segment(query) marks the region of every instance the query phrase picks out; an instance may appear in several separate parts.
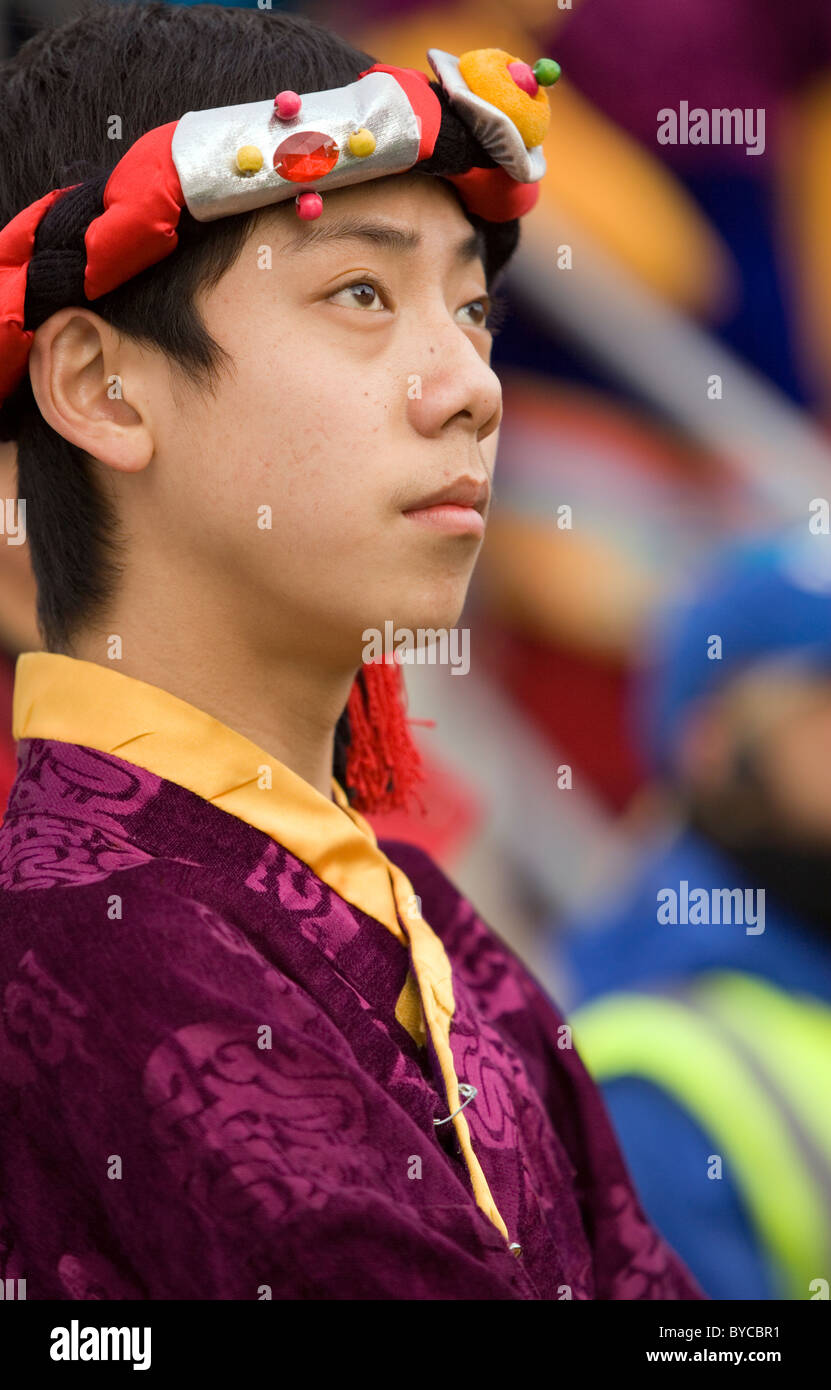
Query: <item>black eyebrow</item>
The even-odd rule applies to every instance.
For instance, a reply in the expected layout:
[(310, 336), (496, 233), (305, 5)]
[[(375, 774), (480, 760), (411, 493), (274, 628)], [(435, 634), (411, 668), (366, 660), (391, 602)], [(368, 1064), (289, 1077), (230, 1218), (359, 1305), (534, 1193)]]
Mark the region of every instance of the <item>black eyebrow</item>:
[[(417, 249), (422, 243), (421, 233), (415, 228), (394, 226), (388, 223), (354, 217), (321, 223), (317, 221), (312, 226), (305, 224), (286, 244), (285, 250), (296, 251), (334, 241), (350, 239), (367, 241), (388, 250), (404, 253)], [(453, 248), (453, 258), (457, 263), (465, 265), (478, 258), (485, 262), (483, 234), (477, 229)]]

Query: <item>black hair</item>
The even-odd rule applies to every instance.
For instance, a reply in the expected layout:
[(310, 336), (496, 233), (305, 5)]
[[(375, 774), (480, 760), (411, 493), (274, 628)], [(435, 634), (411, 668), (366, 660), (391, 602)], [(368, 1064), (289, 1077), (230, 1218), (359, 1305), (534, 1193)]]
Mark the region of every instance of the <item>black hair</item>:
[[(103, 209), (102, 194), (109, 173), (130, 144), (146, 131), (179, 118), (186, 111), (259, 100), (272, 89), (319, 90), (347, 85), (377, 60), (307, 17), (268, 10), (145, 3), (111, 4), (87, 0), (70, 21), (38, 31), (0, 70), (0, 226), (47, 192), (78, 182), (79, 186), (55, 201), (38, 227), (27, 283), (24, 327), (32, 330), (63, 306), (88, 305), (119, 332), (161, 349), (198, 387), (210, 390), (229, 355), (206, 331), (193, 301), (198, 290), (212, 287), (235, 260), (264, 210), (198, 223), (183, 209), (176, 252), (93, 302), (84, 297), (84, 230)], [(94, 484), (87, 456), (48, 425), (37, 408), (27, 374), (0, 411), (0, 439), (17, 439), (19, 495), (27, 499), (28, 536), (38, 595), (38, 621), (48, 650), (71, 651), (73, 632), (103, 611), (120, 573), (121, 541), (113, 508)], [(452, 111), (437, 83), (430, 83), (443, 105), (443, 119), (433, 156), (414, 167), (423, 173), (454, 173), (495, 164)], [(518, 221), (492, 225), (467, 214), (480, 235), (489, 288), (518, 243)], [(349, 733), (342, 720), (337, 741), (341, 758)], [(120, 139), (109, 139), (113, 115), (121, 119)]]

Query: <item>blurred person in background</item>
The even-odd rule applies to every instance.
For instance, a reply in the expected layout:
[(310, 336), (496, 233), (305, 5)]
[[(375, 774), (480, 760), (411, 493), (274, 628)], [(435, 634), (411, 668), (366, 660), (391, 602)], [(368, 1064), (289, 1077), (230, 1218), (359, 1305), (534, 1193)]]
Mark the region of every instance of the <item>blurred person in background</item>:
[(661, 784), (651, 808), (655, 834), (627, 883), (618, 883), (559, 937), (552, 951), (578, 1007), (571, 1015), (576, 1045), (601, 1084), (631, 1172), (650, 1215), (713, 1298), (811, 1299), (831, 1273), (831, 784), (831, 564), (826, 536), (806, 534), (748, 541), (722, 555), (657, 624), (635, 714), (644, 747)]

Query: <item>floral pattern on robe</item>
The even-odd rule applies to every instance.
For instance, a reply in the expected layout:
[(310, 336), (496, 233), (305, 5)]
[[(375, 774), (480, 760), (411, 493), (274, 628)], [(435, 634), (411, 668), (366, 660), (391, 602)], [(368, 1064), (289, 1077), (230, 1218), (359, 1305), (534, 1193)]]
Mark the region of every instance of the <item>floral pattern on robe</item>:
[(432, 1041), (420, 1048), (394, 1016), (410, 962), (409, 952), (384, 925), (347, 902), (269, 836), (185, 790), (109, 754), (36, 738), (19, 744), (19, 770), (0, 835), (0, 1277), (24, 1278), (29, 1299), (700, 1299), (703, 1293), (642, 1212), (597, 1088), (574, 1049), (563, 1045), (563, 1017), (525, 967), (423, 851), (398, 842), (380, 846), (408, 876), (451, 961), (456, 1005), (449, 1038), (458, 1075), (479, 1089), (465, 1110), (473, 1146), (518, 1255), (477, 1205), (453, 1126), (433, 1124), (449, 1111)]

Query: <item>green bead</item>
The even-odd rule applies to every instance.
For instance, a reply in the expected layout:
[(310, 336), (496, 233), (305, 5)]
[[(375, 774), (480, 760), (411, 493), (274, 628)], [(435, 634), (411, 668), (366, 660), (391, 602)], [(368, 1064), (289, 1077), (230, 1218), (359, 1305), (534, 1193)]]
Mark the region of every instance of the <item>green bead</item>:
[(555, 60), (548, 58), (541, 58), (534, 65), (532, 71), (538, 83), (543, 86), (553, 85), (559, 78), (561, 74), (561, 67)]

